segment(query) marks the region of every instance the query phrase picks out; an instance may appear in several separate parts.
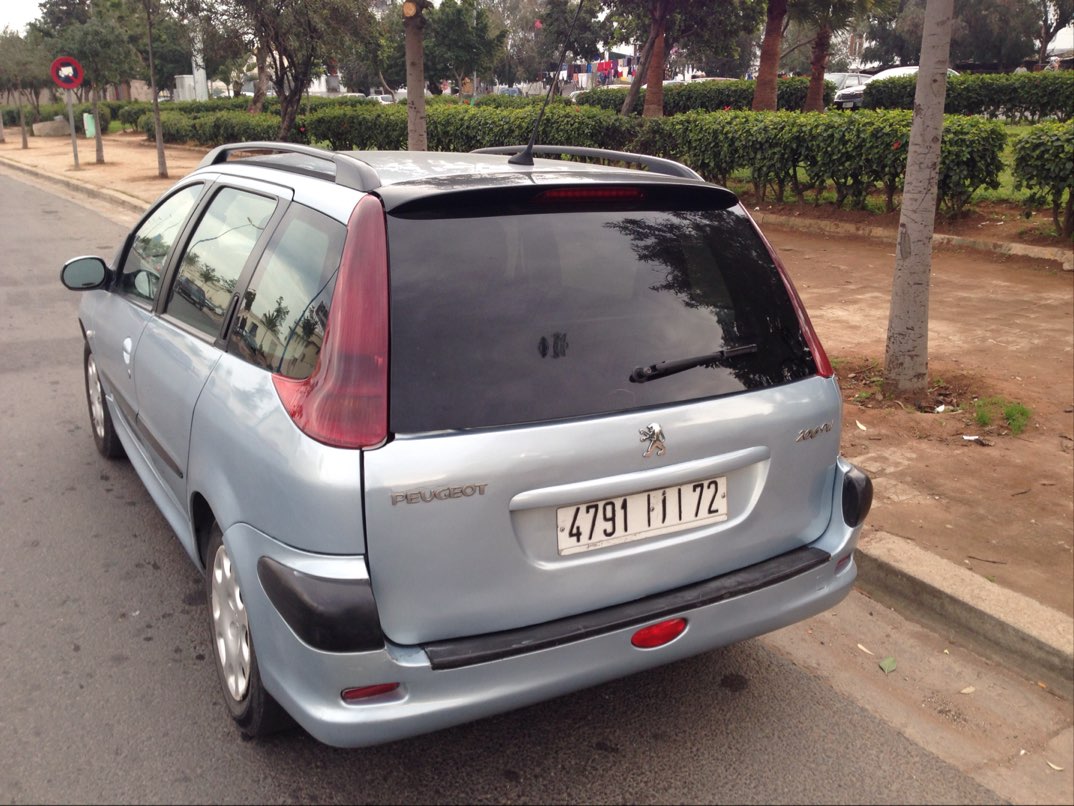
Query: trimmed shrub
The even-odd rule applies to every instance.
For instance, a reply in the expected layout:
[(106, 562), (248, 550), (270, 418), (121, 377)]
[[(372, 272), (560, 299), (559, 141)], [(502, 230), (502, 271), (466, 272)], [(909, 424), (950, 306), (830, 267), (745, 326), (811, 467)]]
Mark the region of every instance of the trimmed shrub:
[[(944, 111), (949, 114), (974, 115), (1018, 121), (1036, 122), (1048, 118), (1068, 120), (1074, 117), (1074, 71), (1046, 71), (1037, 73), (991, 74), (948, 76)], [(916, 75), (910, 75), (870, 82), (866, 86), (862, 102), (864, 108), (879, 109), (912, 109), (916, 85)]]
[(1062, 123), (1054, 122), (1040, 123), (1014, 143), (1014, 162), (1013, 171), (1016, 188), (1027, 188), (1029, 192), (1028, 202), (1032, 205), (1050, 205), (1056, 231), (1068, 238), (1074, 237), (1074, 120)]
[[(676, 84), (669, 84), (664, 87), (664, 115), (673, 115), (693, 111), (749, 110), (752, 105), (755, 84), (755, 80), (708, 80)], [(803, 109), (810, 79), (802, 77), (779, 79), (777, 86), (777, 105), (780, 110), (794, 111)], [(617, 87), (591, 90), (578, 96), (576, 102), (581, 105), (590, 105), (617, 112), (621, 109), (628, 92), (626, 88)], [(643, 109), (645, 89), (641, 88), (633, 112), (640, 115)], [(833, 85), (825, 83), (825, 104), (830, 103), (833, 96)]]

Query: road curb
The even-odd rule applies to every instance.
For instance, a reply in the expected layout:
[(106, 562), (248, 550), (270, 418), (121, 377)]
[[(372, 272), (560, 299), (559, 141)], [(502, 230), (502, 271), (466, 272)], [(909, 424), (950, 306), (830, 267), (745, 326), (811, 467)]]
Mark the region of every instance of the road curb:
[(859, 572), (857, 585), (864, 592), (908, 618), (923, 624), (948, 639), (1016, 670), (1067, 699), (1074, 699), (1074, 619), (1025, 596), (990, 582), (983, 577), (920, 548), (913, 541), (883, 532), (874, 532), (861, 539), (856, 556)]
[[(933, 244), (945, 248), (968, 249), (996, 254), (1018, 256), (1057, 262), (1064, 271), (1074, 271), (1074, 250), (1055, 247), (1046, 247), (934, 233)], [(864, 224), (819, 220), (810, 218), (769, 214), (758, 211), (751, 214), (762, 229), (767, 226), (813, 232), (852, 235), (894, 243), (896, 234), (892, 229)]]
[(141, 215), (153, 203), (117, 191), (88, 184), (64, 177), (0, 156), (0, 165), (13, 170), (33, 177), (37, 179), (59, 185), (65, 189), (82, 195), (100, 199), (121, 207), (130, 212)]

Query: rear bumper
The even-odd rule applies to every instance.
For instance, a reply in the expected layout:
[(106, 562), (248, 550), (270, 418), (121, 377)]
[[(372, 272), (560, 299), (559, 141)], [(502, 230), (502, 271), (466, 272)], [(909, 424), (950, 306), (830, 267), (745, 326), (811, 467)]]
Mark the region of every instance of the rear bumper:
[[(530, 629), (420, 647), (388, 644), (375, 651), (341, 653), (316, 650), (297, 637), (273, 605), (258, 580), (257, 563), (262, 556), (300, 572), (324, 578), (353, 580), (366, 578), (365, 558), (324, 556), (298, 552), (243, 524), (232, 526), (224, 536), (241, 579), (253, 637), (266, 687), (303, 728), (323, 743), (345, 747), (366, 746), (408, 737), (510, 710), (776, 630), (833, 607), (847, 595), (857, 574), (852, 555), (860, 530), (836, 515), (823, 535), (811, 545), (740, 571), (645, 600)], [(638, 628), (671, 616), (686, 618), (687, 629), (673, 641), (656, 649), (638, 649), (630, 641)], [(344, 703), (340, 693), (346, 688), (399, 682), (397, 690), (353, 704)], [(853, 468), (840, 460), (833, 513), (842, 513), (843, 479)], [(530, 642), (546, 626), (553, 640)], [(572, 620), (594, 627), (570, 632)]]

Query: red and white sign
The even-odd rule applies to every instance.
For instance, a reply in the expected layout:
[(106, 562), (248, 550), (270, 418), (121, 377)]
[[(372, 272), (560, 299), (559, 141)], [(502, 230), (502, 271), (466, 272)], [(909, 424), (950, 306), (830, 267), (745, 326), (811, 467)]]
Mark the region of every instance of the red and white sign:
[(66, 89), (76, 89), (83, 83), (84, 72), (78, 61), (72, 57), (62, 56), (54, 60), (51, 66), (51, 75), (54, 82), (60, 87)]

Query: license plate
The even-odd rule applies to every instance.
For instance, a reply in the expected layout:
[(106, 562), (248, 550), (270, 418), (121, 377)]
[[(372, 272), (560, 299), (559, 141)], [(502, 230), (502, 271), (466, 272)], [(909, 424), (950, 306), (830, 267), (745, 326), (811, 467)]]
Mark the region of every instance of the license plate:
[(558, 554), (567, 555), (671, 533), (697, 526), (724, 521), (727, 517), (726, 476), (618, 497), (589, 502), (557, 509)]

